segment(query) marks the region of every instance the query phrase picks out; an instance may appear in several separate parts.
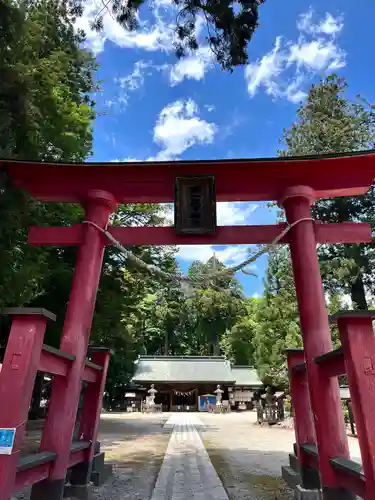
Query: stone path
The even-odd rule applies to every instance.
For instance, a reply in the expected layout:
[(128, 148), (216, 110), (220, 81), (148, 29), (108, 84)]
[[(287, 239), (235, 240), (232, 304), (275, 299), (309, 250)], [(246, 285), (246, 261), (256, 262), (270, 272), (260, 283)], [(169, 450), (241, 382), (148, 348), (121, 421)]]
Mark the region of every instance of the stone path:
[(207, 453), (197, 429), (204, 428), (204, 424), (196, 414), (173, 414), (163, 427), (167, 429), (174, 428), (172, 433), (156, 483), (151, 500), (228, 500), (228, 497)]

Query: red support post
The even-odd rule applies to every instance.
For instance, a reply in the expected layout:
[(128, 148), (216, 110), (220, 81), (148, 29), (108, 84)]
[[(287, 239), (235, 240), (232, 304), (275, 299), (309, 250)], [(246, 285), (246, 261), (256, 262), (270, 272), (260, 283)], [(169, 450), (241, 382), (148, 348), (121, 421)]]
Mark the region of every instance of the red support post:
[[(90, 224), (86, 223), (82, 243), (78, 251), (77, 260), (70, 298), (67, 310), (60, 347), (61, 351), (76, 356), (67, 377), (56, 376), (53, 381), (51, 398), (48, 415), (45, 425), (41, 445), (41, 451), (52, 451), (57, 453), (57, 458), (53, 465), (50, 477), (44, 481), (33, 486), (31, 500), (61, 500), (63, 496), (65, 481), (78, 406), (89, 338), (97, 291), (99, 282), (106, 239), (101, 233), (99, 229)], [(90, 192), (84, 204), (86, 219), (103, 228), (107, 226), (110, 214), (116, 210), (117, 205), (113, 196), (106, 192), (100, 191)]]
[(291, 397), (292, 399), (294, 424), (301, 478), (301, 486), (306, 489), (319, 489), (321, 486), (318, 471), (309, 466), (310, 459), (301, 447), (301, 445), (308, 444), (316, 444), (315, 432), (310, 401), (306, 370), (294, 370), (295, 367), (303, 365), (305, 361), (305, 358), (303, 349), (287, 349), (287, 360), (289, 373)]
[(72, 474), (70, 480), (76, 494), (81, 489), (85, 489), (90, 479), (93, 458), (95, 452), (103, 398), (108, 369), (111, 353), (110, 349), (102, 347), (91, 347), (89, 350), (92, 362), (102, 367), (101, 375), (97, 382), (89, 384), (85, 390), (84, 399), (84, 404), (80, 422), (79, 435), (80, 439), (91, 442), (91, 446), (86, 451), (84, 461), (76, 465), (72, 470)]
[(0, 424), (0, 428), (16, 429), (13, 447), (10, 455), (0, 455), (0, 500), (10, 500), (14, 491), (17, 465), (20, 455), (20, 451), (25, 432), (29, 408), (39, 362), (47, 320), (51, 319), (55, 320), (55, 316), (44, 309), (13, 308), (4, 312), (14, 316), (0, 376)]
[(341, 500), (353, 498), (351, 494), (341, 489), (338, 484), (336, 475), (330, 464), (329, 459), (336, 457), (344, 457), (349, 458), (349, 451), (337, 379), (324, 377), (318, 366), (314, 363), (313, 358), (332, 350), (332, 343), (316, 248), (316, 240), (310, 208), (315, 200), (315, 192), (310, 188), (303, 185), (287, 189), (280, 201), (285, 210), (288, 223), (295, 224), (290, 231), (290, 249), (302, 332), (311, 405), (313, 413), (319, 456), (319, 464), (324, 500), (330, 500), (337, 499)]
[(375, 340), (372, 322), (375, 317), (375, 311), (347, 311), (338, 316), (338, 326), (343, 349), (353, 410), (362, 458), (362, 464), (366, 482), (366, 488), (365, 500), (373, 500), (375, 492), (375, 429), (374, 425), (375, 405)]

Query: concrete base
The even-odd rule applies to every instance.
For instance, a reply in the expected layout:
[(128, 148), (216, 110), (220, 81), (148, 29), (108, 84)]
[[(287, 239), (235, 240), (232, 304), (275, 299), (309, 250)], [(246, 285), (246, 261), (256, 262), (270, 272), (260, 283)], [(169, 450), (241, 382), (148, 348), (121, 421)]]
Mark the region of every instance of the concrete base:
[(314, 490), (306, 489), (302, 488), (299, 484), (295, 487), (294, 496), (294, 500), (323, 500), (323, 495), (321, 490)]
[(300, 468), (301, 484), (305, 490), (319, 490), (321, 489), (321, 485), (319, 471), (305, 466), (301, 466)]
[(91, 474), (91, 482), (97, 487), (102, 485), (112, 476), (113, 472), (113, 468), (111, 464), (105, 464), (103, 468), (99, 471), (93, 471)]
[(63, 500), (64, 493), (65, 479), (51, 481), (45, 480), (38, 483), (34, 484), (31, 491), (30, 500)]
[(282, 476), (287, 485), (292, 488), (296, 488), (297, 485), (300, 485), (301, 480), (300, 476), (301, 475), (289, 466), (282, 466)]
[(66, 485), (64, 491), (64, 497), (68, 498), (72, 498), (80, 500), (88, 500), (92, 497), (90, 496), (91, 490), (91, 488), (87, 485)]
[(324, 487), (323, 489), (323, 493), (322, 498), (325, 500), (356, 500), (356, 495), (348, 491), (341, 488), (332, 488)]
[(81, 486), (86, 485), (90, 482), (90, 478), (92, 467), (92, 463), (84, 461), (79, 463), (72, 467), (70, 473), (69, 482), (73, 485), (77, 485)]

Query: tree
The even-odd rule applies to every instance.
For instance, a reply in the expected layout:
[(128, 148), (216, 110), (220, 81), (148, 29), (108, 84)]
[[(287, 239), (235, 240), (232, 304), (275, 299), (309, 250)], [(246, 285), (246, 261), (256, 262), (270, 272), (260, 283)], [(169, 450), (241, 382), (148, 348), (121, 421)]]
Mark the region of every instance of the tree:
[[(294, 156), (314, 154), (352, 152), (374, 148), (375, 140), (375, 107), (358, 96), (354, 103), (346, 97), (347, 85), (345, 80), (335, 75), (331, 75), (310, 89), (306, 102), (301, 105), (297, 113), (297, 120), (284, 134), (283, 138), (286, 148), (279, 153), (283, 156)], [(373, 271), (375, 254), (372, 244), (360, 245), (321, 245), (319, 253), (326, 289), (333, 293), (349, 292), (353, 303), (357, 308), (367, 309), (366, 288), (373, 291), (375, 282)], [(340, 222), (353, 221), (370, 222), (374, 227), (375, 221), (375, 208), (374, 185), (368, 194), (360, 197), (346, 197), (318, 200), (312, 208), (313, 216), (324, 222)]]
[[(84, 160), (91, 151), (93, 110), (94, 104), (89, 95), (94, 86), (95, 61), (91, 55), (80, 47), (82, 37), (76, 35), (68, 12), (64, 5), (48, 0), (39, 0), (15, 3), (10, 0), (3, 0), (0, 5), (0, 157), (31, 160), (70, 161)], [(62, 274), (67, 265), (64, 259), (71, 261), (71, 250), (64, 250), (32, 248), (27, 245), (27, 228), (34, 224), (73, 224), (79, 220), (81, 212), (76, 206), (64, 204), (53, 204), (45, 205), (14, 189), (4, 169), (0, 172), (0, 213), (2, 222), (0, 230), (0, 306), (27, 304), (46, 293), (47, 281), (54, 282), (57, 274)], [(50, 263), (55, 257), (62, 267), (52, 277)]]
[(213, 256), (206, 264), (199, 262), (194, 262), (191, 266), (188, 273), (193, 279), (196, 287), (190, 300), (191, 320), (194, 321), (194, 327), (196, 338), (196, 346), (200, 350), (200, 354), (207, 354), (216, 355), (220, 354), (220, 342), (226, 331), (232, 328), (239, 318), (246, 314), (243, 297), (240, 286), (238, 282), (231, 273), (226, 273), (226, 267)]
[(223, 353), (236, 365), (248, 365), (253, 366), (255, 361), (254, 356), (254, 347), (253, 342), (255, 330), (255, 316), (258, 306), (259, 299), (248, 299), (245, 303), (246, 315), (239, 318), (232, 328), (226, 331), (220, 342)]
[(265, 283), (265, 296), (256, 302), (253, 343), (255, 364), (261, 379), (267, 385), (273, 385), (284, 389), (288, 384), (285, 349), (295, 347), (302, 347), (302, 341), (300, 330), (295, 290), (288, 247), (281, 247), (270, 254)]
[[(196, 51), (203, 45), (208, 44), (219, 64), (225, 69), (231, 70), (236, 66), (246, 64), (248, 60), (247, 48), (258, 25), (259, 9), (264, 0), (240, 0), (236, 3), (229, 2), (224, 0), (173, 0), (172, 4), (175, 8), (176, 13), (174, 46), (177, 57), (183, 57), (192, 52)], [(113, 0), (105, 3), (98, 8), (93, 26), (98, 31), (103, 30), (103, 16), (107, 14), (114, 16), (121, 26), (128, 30), (135, 30), (138, 26), (138, 10), (144, 4), (146, 0)], [(85, 4), (84, 0), (71, 0), (72, 12), (76, 15), (81, 15)], [(205, 25), (205, 40), (202, 45), (197, 37), (196, 26), (199, 21)]]
[[(0, 157), (22, 160), (79, 161), (85, 159), (91, 151), (93, 110), (94, 104), (88, 95), (94, 88), (93, 75), (96, 65), (92, 55), (80, 47), (83, 39), (75, 33), (68, 10), (64, 5), (50, 0), (20, 1), (1, 0), (0, 8)], [(27, 227), (36, 224), (72, 224), (79, 221), (82, 211), (74, 205), (53, 204), (45, 206), (14, 187), (3, 168), (0, 173), (0, 214), (1, 218), (0, 237), (0, 307), (32, 305), (42, 301), (42, 305), (58, 313), (58, 325), (49, 325), (46, 340), (53, 345), (58, 345), (65, 308), (68, 285), (71, 281), (75, 252), (70, 249), (32, 248), (27, 245)], [(42, 377), (38, 377), (33, 399), (33, 412), (36, 417), (40, 399)], [(2, 346), (5, 345), (9, 328), (9, 320), (2, 323), (1, 336)]]

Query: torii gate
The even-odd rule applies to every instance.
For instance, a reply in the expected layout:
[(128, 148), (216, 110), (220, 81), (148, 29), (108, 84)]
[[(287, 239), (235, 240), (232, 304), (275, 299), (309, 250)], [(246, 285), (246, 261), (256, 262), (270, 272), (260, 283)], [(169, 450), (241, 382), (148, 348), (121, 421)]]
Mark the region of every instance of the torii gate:
[[(337, 382), (332, 378), (322, 381), (318, 366), (309, 361), (331, 350), (332, 345), (316, 249), (316, 243), (359, 243), (372, 241), (370, 225), (357, 223), (323, 224), (311, 220), (310, 207), (317, 198), (363, 195), (367, 192), (375, 177), (375, 153), (300, 158), (144, 163), (109, 163), (61, 164), (9, 161), (0, 162), (17, 186), (42, 201), (79, 203), (84, 207), (86, 220), (104, 229), (108, 225), (110, 214), (116, 211), (117, 203), (173, 203), (175, 177), (210, 175), (216, 176), (216, 201), (276, 201), (284, 208), (288, 223), (294, 226), (280, 242), (290, 246), (305, 353), (310, 400), (314, 416), (314, 430), (319, 454), (319, 468), (325, 499), (342, 499), (343, 488), (329, 462), (334, 457), (349, 458), (349, 453)], [(58, 500), (62, 498), (69, 457), (91, 326), (105, 245), (110, 243), (102, 233), (90, 223), (69, 227), (35, 227), (30, 229), (29, 243), (33, 245), (75, 245), (79, 247), (74, 277), (61, 340), (61, 351), (75, 358), (65, 376), (54, 378), (50, 406), (41, 444), (41, 451), (55, 453), (47, 474), (40, 476), (34, 474), (32, 500)], [(109, 232), (124, 245), (161, 245), (206, 244), (215, 245), (272, 243), (286, 227), (282, 224), (266, 226), (219, 227), (212, 235), (177, 235), (171, 227), (108, 227)], [(0, 456), (0, 480), (16, 474), (14, 456), (18, 452), (28, 410), (16, 411), (6, 405), (0, 405), (0, 427), (15, 427), (19, 435), (11, 456)], [(3, 366), (0, 382), (0, 400), (8, 396), (10, 380), (3, 378), (6, 371)], [(13, 485), (9, 479), (5, 487), (0, 489), (0, 500), (9, 500)], [(327, 437), (327, 418), (330, 423)], [(92, 460), (90, 453), (85, 459)]]

